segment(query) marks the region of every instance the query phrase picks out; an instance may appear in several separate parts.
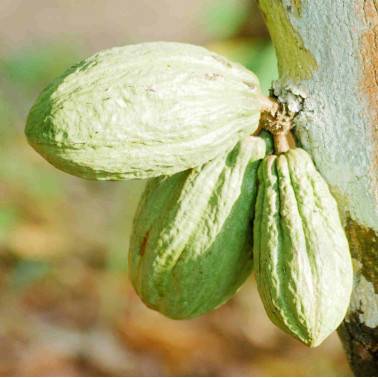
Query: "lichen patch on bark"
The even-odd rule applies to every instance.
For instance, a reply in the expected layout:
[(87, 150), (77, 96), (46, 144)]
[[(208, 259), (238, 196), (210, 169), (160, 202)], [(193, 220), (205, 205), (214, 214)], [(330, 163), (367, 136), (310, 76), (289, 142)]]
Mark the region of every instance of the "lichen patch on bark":
[(354, 287), (351, 299), (350, 307), (347, 320), (357, 314), (360, 323), (372, 328), (378, 327), (378, 266), (377, 262), (378, 250), (378, 235), (371, 229), (364, 227), (349, 219), (346, 225), (346, 231), (349, 241), (351, 253), (354, 261), (355, 274)]
[(349, 219), (346, 225), (346, 231), (350, 246), (352, 257), (358, 260), (361, 264), (360, 269), (361, 274), (366, 278), (366, 280), (372, 284), (376, 294), (378, 294), (378, 266), (377, 262), (378, 250), (378, 236), (372, 229), (362, 226), (350, 219)]

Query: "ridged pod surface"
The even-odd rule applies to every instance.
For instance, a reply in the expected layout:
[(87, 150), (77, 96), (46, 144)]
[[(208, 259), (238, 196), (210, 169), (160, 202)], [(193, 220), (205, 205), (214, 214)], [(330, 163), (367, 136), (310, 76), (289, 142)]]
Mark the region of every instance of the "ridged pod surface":
[(29, 113), (25, 132), (30, 144), (53, 165), (66, 172), (85, 178), (103, 180), (107, 179), (144, 178), (170, 174), (201, 165), (231, 150), (240, 139), (256, 130), (260, 116), (261, 98), (258, 80), (252, 72), (204, 48), (187, 44), (164, 42), (154, 42), (114, 48), (97, 53), (69, 69), (42, 92)]
[(138, 294), (147, 306), (175, 319), (193, 318), (221, 305), (233, 295), (249, 275), (252, 268), (252, 239), (250, 230), (256, 193), (257, 166), (265, 154), (265, 140), (255, 137), (248, 137), (234, 148), (228, 155), (209, 162), (199, 168), (182, 172), (170, 177), (157, 178), (150, 181), (141, 200), (135, 219), (129, 254), (129, 268), (131, 280)]
[(317, 346), (332, 332), (336, 329), (344, 317), (347, 310), (351, 294), (353, 278), (351, 259), (347, 240), (340, 222), (337, 205), (328, 188), (327, 184), (316, 169), (310, 157), (303, 149), (295, 148), (283, 154), (267, 156), (261, 164), (258, 175), (259, 184), (254, 225), (254, 254), (257, 285), (263, 304), (270, 319), (280, 328), (310, 346)]

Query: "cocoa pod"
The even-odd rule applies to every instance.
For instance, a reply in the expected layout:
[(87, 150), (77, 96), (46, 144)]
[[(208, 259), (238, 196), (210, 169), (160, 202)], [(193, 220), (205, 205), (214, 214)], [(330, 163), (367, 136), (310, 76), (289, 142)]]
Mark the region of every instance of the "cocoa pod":
[(252, 266), (252, 239), (250, 230), (256, 193), (256, 180), (258, 163), (265, 155), (265, 141), (257, 137), (249, 137), (240, 143), (227, 155), (209, 162), (199, 168), (185, 171), (169, 177), (162, 177), (150, 180), (141, 201), (135, 218), (129, 253), (129, 268), (131, 280), (138, 294), (147, 306), (175, 319), (184, 319), (196, 317), (221, 305), (235, 293), (251, 272)]
[(201, 47), (186, 44), (163, 42), (154, 42), (115, 48), (99, 52), (69, 69), (43, 91), (29, 113), (25, 132), (29, 142), (38, 152), (57, 168), (80, 177), (98, 180), (153, 177), (172, 174), (201, 165), (231, 150), (239, 140), (255, 131), (259, 121), (262, 96), (256, 76), (245, 68)]
[(326, 183), (315, 167), (310, 157), (303, 149), (294, 148), (283, 154), (266, 156), (259, 169), (259, 185), (254, 226), (254, 251), (256, 278), (259, 292), (267, 314), (276, 325), (309, 346), (317, 346), (332, 332), (337, 328), (346, 314), (351, 294), (353, 279), (352, 264), (347, 240), (339, 218), (337, 205)]

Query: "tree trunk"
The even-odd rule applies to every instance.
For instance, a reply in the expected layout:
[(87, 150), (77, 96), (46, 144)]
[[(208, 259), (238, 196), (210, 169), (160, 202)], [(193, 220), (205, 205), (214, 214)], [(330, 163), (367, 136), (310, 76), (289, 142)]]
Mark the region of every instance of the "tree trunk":
[(274, 83), (274, 93), (294, 111), (299, 111), (296, 121), (296, 135), (303, 146), (313, 157), (318, 168), (328, 182), (338, 201), (350, 244), (355, 270), (355, 284), (349, 311), (339, 331), (353, 371), (357, 375), (378, 376), (378, 0), (260, 0), (259, 4), (277, 51), (280, 79)]

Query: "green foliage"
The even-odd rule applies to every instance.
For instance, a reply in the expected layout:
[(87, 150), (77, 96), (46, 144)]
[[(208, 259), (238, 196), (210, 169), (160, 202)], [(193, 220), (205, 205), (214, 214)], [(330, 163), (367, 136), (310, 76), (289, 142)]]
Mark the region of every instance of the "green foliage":
[(16, 190), (38, 201), (43, 201), (54, 198), (62, 194), (63, 189), (60, 176), (50, 169), (49, 165), (41, 164), (40, 159), (35, 159), (25, 142), (24, 136), (22, 132), (26, 116), (26, 112), (30, 102), (37, 92), (58, 74), (76, 61), (80, 56), (80, 44), (74, 45), (61, 41), (41, 42), (21, 47), (10, 54), (0, 59), (0, 78), (2, 86), (0, 93), (0, 180), (12, 190)]
[(250, 0), (217, 0), (208, 4), (204, 12), (205, 16), (204, 19), (204, 23), (209, 33), (214, 37), (219, 39), (228, 38), (237, 33), (250, 16), (249, 12), (251, 5)]
[(18, 210), (14, 207), (9, 204), (8, 205), (4, 205), (0, 207), (0, 243), (3, 241), (8, 233), (18, 221), (19, 217)]
[[(45, 201), (51, 199), (55, 199), (61, 195), (63, 189), (61, 181), (61, 176), (53, 173), (51, 170), (50, 166), (43, 164), (44, 165), (34, 164), (37, 162), (29, 162), (28, 154), (23, 151), (19, 151), (15, 148), (10, 147), (2, 149), (0, 163), (0, 178), (7, 180), (7, 185), (13, 186), (27, 192), (33, 199)], [(13, 159), (16, 154), (20, 159)]]
[(63, 41), (45, 42), (41, 42), (23, 47), (17, 50), (12, 54), (0, 60), (0, 71), (4, 78), (21, 87), (25, 90), (34, 90), (39, 87), (45, 85), (64, 70), (80, 58), (80, 46), (69, 44)]

